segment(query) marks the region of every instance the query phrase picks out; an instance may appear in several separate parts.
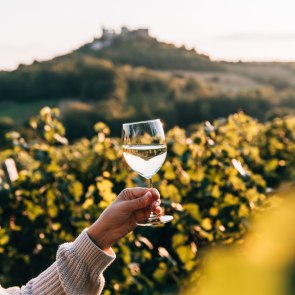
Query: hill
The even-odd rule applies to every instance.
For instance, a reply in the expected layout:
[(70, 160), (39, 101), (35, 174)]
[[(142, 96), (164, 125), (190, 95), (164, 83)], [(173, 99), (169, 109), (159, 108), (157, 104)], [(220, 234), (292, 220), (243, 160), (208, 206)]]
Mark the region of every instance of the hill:
[[(54, 99), (67, 98), (83, 100), (103, 100), (113, 95), (119, 82), (118, 76), (120, 76), (120, 67), (127, 64), (133, 67), (144, 67), (156, 70), (162, 70), (221, 71), (222, 67), (217, 63), (211, 62), (207, 56), (198, 54), (193, 50), (188, 50), (183, 47), (179, 48), (171, 44), (160, 42), (149, 35), (147, 30), (143, 29), (130, 31), (126, 28), (122, 28), (122, 32), (118, 34), (104, 29), (101, 38), (96, 38), (91, 42), (72, 52), (63, 56), (60, 56), (48, 61), (40, 62), (36, 61), (30, 65), (20, 65), (17, 70), (10, 72), (0, 72), (0, 101), (16, 101), (21, 102), (34, 101), (42, 99)], [(157, 83), (161, 84), (161, 80)]]
[(148, 29), (140, 29), (132, 31), (125, 27), (123, 27), (120, 34), (104, 29), (101, 37), (95, 39), (90, 43), (85, 45), (74, 52), (95, 57), (111, 60), (114, 64), (119, 65), (127, 64), (138, 67), (138, 66), (142, 66), (153, 69), (180, 69), (202, 71), (219, 71), (223, 69), (219, 63), (211, 61), (208, 56), (196, 53), (195, 49), (187, 50), (184, 46), (180, 47), (176, 47), (175, 45), (161, 42), (149, 35)]
[(210, 120), (242, 110), (250, 115), (262, 120), (293, 113), (295, 108), (295, 72), (293, 63), (240, 63), (212, 62), (208, 57), (184, 48), (161, 42), (150, 36), (146, 29), (131, 31), (123, 27), (120, 35), (104, 29), (102, 36), (68, 54), (43, 62), (36, 61), (30, 65), (20, 65), (17, 70), (9, 72), (0, 72), (0, 129), (11, 125), (11, 117), (21, 125), (43, 105), (56, 106), (61, 108), (63, 121), (67, 128), (70, 138), (93, 135), (92, 125), (99, 120), (107, 122), (116, 135), (120, 134), (121, 122), (161, 117), (169, 128), (177, 124), (183, 127), (204, 120)]

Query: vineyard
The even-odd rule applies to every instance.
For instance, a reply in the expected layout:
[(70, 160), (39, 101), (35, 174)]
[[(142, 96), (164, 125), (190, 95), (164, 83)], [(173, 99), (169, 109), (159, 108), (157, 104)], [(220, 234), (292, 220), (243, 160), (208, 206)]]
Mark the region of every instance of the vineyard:
[[(249, 217), (270, 197), (268, 192), (282, 183), (295, 177), (295, 117), (277, 118), (264, 124), (242, 113), (237, 113), (226, 118), (192, 126), (187, 130), (176, 127), (166, 131), (168, 156), (161, 170), (152, 180), (162, 195), (162, 205), (166, 213), (175, 216), (171, 224), (154, 228), (139, 228), (118, 243), (114, 248), (117, 258), (105, 274), (106, 280), (105, 294), (156, 294), (175, 293), (192, 280), (198, 280), (198, 275), (191, 276), (203, 263), (202, 258), (207, 249), (221, 244), (229, 245), (243, 242), (243, 235), (247, 232)], [(10, 132), (6, 134), (6, 141), (0, 152), (0, 162), (4, 163), (13, 158), (18, 174), (13, 182), (3, 164), (0, 177), (0, 284), (6, 286), (23, 284), (49, 266), (54, 261), (58, 245), (66, 241), (72, 241), (84, 228), (89, 226), (125, 187), (145, 186), (143, 179), (129, 169), (123, 160), (120, 139), (111, 137), (109, 127), (100, 121), (94, 126), (97, 135), (91, 139), (82, 139), (70, 144), (65, 136), (65, 130), (59, 119), (59, 110), (46, 107), (41, 110), (39, 115), (30, 120), (30, 129), (23, 132)]]

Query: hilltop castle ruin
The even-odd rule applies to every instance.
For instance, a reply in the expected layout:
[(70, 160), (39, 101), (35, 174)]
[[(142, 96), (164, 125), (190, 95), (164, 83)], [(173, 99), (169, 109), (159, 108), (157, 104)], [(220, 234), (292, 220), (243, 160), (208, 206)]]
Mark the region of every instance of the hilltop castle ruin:
[(126, 26), (122, 26), (121, 29), (120, 33), (116, 33), (114, 30), (110, 29), (102, 28), (102, 35), (101, 39), (112, 39), (115, 37), (120, 37), (123, 39), (143, 38), (149, 38), (149, 29), (145, 28), (142, 28), (134, 30), (129, 30)]
[(96, 41), (92, 44), (91, 48), (95, 50), (99, 50), (106, 47), (110, 46), (113, 40), (117, 38), (124, 40), (144, 39), (146, 39), (151, 38), (149, 34), (149, 29), (146, 28), (142, 28), (134, 30), (129, 30), (126, 26), (122, 26), (121, 29), (120, 33), (116, 33), (116, 31), (111, 29), (107, 29), (103, 27), (102, 28), (102, 34), (101, 38), (94, 40)]

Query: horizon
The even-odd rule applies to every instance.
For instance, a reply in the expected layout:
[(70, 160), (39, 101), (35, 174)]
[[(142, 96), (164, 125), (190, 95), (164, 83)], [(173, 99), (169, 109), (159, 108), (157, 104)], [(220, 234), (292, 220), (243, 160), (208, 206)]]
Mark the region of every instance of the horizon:
[(183, 45), (189, 49), (194, 48), (198, 53), (208, 55), (212, 61), (247, 62), (295, 62), (295, 20), (292, 15), (295, 5), (291, 0), (271, 1), (262, 0), (257, 3), (253, 0), (249, 0), (245, 3), (237, 3), (233, 0), (226, 0), (221, 3), (211, 0), (205, 2), (200, 0), (185, 0), (181, 6), (175, 1), (164, 0), (159, 3), (155, 0), (145, 3), (145, 9), (142, 9), (142, 4), (134, 0), (128, 0), (123, 3), (119, 3), (113, 0), (100, 4), (93, 0), (86, 0), (82, 3), (72, 3), (68, 0), (61, 2), (54, 0), (49, 3), (40, 3), (36, 0), (29, 0), (24, 3), (20, 3), (16, 0), (12, 0), (8, 3), (0, 3), (0, 32), (2, 33), (0, 51), (0, 70), (15, 70), (19, 64), (31, 64), (34, 60), (43, 61), (70, 52), (91, 41), (100, 34), (99, 29), (102, 25), (108, 28), (118, 31), (120, 27), (125, 26), (132, 30), (142, 27), (149, 29), (150, 35), (162, 42), (174, 44), (178, 47)]

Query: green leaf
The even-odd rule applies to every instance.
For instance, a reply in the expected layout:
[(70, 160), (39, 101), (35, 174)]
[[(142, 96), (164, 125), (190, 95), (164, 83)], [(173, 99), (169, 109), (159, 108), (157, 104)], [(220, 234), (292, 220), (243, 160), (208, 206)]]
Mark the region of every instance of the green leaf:
[(167, 275), (167, 265), (162, 262), (161, 262), (158, 267), (154, 272), (153, 274), (153, 278), (160, 283), (163, 283)]

